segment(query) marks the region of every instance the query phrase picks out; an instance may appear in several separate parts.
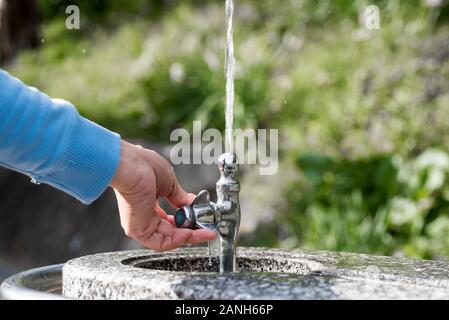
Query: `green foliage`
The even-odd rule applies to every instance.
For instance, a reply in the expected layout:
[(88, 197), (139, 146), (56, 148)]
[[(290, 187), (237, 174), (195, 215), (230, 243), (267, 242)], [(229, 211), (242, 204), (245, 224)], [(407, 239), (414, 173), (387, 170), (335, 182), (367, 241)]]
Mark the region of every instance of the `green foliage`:
[(411, 256), (434, 258), (449, 254), (447, 234), (449, 207), (449, 154), (440, 150), (429, 149), (413, 160), (405, 160), (395, 156), (386, 156), (350, 161), (343, 159), (336, 160), (328, 157), (313, 155), (300, 156), (296, 163), (303, 173), (303, 178), (291, 187), (289, 197), (291, 205), (285, 215), (286, 221), (292, 226), (292, 232), (304, 246), (315, 248), (391, 254), (401, 252)]
[(38, 0), (37, 2), (41, 17), (45, 21), (51, 21), (58, 17), (64, 16), (66, 8), (71, 5), (75, 5), (79, 7), (83, 22), (92, 23), (103, 23), (108, 20), (115, 19), (122, 19), (127, 16), (146, 13), (147, 15), (150, 10), (160, 12), (161, 7), (164, 5), (164, 1), (156, 0), (149, 1), (147, 0), (135, 0), (131, 1), (121, 0), (91, 0), (87, 1), (79, 0)]
[[(141, 48), (142, 39), (141, 26), (139, 22), (127, 24), (114, 33), (113, 37), (101, 29), (93, 31), (94, 43), (83, 36), (79, 41), (71, 41), (71, 31), (61, 27), (62, 21), (56, 20), (44, 26), (44, 42), (39, 51), (27, 51), (22, 54), (11, 72), (26, 83), (37, 87), (51, 96), (65, 99), (73, 103), (82, 115), (107, 127), (124, 134), (137, 136), (143, 132), (144, 124), (141, 125), (146, 114), (146, 105), (138, 86), (135, 85), (130, 69)], [(117, 43), (127, 43), (117, 51)]]

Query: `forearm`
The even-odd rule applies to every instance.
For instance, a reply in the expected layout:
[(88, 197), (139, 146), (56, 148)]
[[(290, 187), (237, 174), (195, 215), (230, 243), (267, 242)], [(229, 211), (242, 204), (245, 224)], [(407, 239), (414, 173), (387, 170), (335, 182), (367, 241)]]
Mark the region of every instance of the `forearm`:
[(18, 80), (0, 70), (0, 164), (28, 175), (38, 182), (49, 184), (70, 194), (85, 203), (89, 203), (96, 199), (107, 187), (111, 181), (118, 167), (120, 159), (120, 137), (80, 116), (72, 104), (62, 100), (52, 100), (46, 95), (33, 88), (26, 86)]

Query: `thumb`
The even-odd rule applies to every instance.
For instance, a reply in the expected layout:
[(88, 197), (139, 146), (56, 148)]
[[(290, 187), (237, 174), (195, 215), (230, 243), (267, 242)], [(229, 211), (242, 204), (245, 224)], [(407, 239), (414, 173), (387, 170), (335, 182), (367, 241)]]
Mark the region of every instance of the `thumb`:
[(189, 205), (193, 202), (196, 197), (196, 195), (192, 193), (187, 193), (181, 186), (175, 178), (174, 184), (171, 193), (166, 197), (167, 199), (173, 207), (178, 208), (184, 206)]

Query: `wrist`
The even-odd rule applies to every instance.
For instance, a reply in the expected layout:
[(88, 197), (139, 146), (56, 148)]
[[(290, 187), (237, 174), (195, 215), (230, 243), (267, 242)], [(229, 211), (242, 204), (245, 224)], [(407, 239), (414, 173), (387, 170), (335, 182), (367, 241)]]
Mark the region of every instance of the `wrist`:
[(133, 149), (133, 145), (121, 139), (120, 163), (115, 175), (112, 180), (110, 186), (120, 191), (126, 188), (126, 186), (129, 182), (134, 174), (135, 174), (133, 170), (129, 170), (132, 168), (136, 168), (138, 163), (138, 157), (136, 153)]

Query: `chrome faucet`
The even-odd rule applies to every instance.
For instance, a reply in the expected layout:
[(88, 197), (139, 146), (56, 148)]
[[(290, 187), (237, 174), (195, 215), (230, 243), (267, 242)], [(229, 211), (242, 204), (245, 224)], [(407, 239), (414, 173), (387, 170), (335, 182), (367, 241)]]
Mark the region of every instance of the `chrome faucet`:
[(191, 205), (183, 207), (177, 210), (175, 214), (175, 222), (177, 226), (183, 228), (217, 230), (220, 236), (220, 272), (236, 272), (236, 239), (240, 224), (241, 215), (239, 199), (240, 185), (235, 176), (238, 168), (237, 159), (235, 155), (230, 153), (223, 153), (218, 160), (218, 166), (221, 174), (220, 178), (216, 184), (217, 198), (217, 203), (211, 202), (208, 191), (204, 190), (199, 193)]

